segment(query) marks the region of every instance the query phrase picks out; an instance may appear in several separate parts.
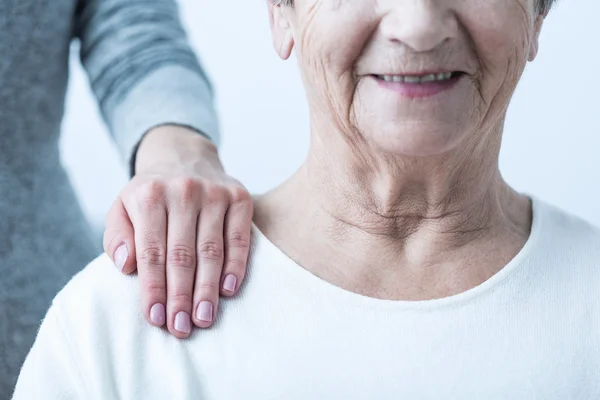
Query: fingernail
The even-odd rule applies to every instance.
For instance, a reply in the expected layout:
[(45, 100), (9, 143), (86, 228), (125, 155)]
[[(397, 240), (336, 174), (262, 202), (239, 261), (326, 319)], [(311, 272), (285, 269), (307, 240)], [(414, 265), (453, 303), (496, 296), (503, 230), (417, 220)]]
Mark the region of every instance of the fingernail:
[(223, 285), (223, 289), (230, 292), (234, 292), (236, 288), (237, 280), (236, 276), (230, 274), (225, 277)]
[(128, 250), (126, 244), (121, 244), (123, 245), (119, 246), (115, 252), (114, 256), (114, 260), (116, 267), (120, 270), (118, 271), (122, 271), (128, 257)]
[(213, 316), (213, 308), (212, 304), (208, 301), (201, 301), (198, 307), (197, 314), (197, 318), (202, 321), (208, 322), (212, 322)]
[(177, 313), (175, 319), (174, 326), (175, 330), (179, 331), (179, 332), (187, 334), (191, 332), (191, 324), (189, 315), (185, 312), (181, 311), (182, 312)]
[(153, 324), (157, 325), (158, 326), (162, 326), (164, 325), (166, 321), (165, 312), (165, 308), (163, 304), (157, 303), (152, 306), (150, 312), (150, 318)]

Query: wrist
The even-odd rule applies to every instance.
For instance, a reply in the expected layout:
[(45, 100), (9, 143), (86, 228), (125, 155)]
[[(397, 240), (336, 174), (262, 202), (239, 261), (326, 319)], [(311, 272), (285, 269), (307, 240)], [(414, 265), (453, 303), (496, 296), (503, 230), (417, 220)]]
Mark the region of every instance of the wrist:
[(223, 169), (219, 157), (217, 148), (207, 137), (200, 133), (184, 126), (168, 125), (162, 125), (154, 128), (147, 132), (141, 140), (132, 158), (132, 174), (142, 172), (154, 168), (159, 165), (183, 165), (200, 161), (211, 164), (218, 169)]

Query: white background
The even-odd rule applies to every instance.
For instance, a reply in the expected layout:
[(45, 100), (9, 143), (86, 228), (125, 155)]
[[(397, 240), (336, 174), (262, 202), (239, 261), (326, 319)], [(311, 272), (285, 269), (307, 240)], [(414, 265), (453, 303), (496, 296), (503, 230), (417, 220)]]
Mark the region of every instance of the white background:
[[(600, 47), (598, 43), (600, 36), (600, 2), (596, 0), (561, 0), (546, 22), (538, 60), (529, 66), (512, 103), (506, 130), (500, 168), (508, 182), (518, 189), (535, 195), (600, 225)], [(308, 147), (308, 119), (304, 95), (294, 61), (281, 62), (272, 50), (265, 0), (237, 1), (180, 0), (181, 10), (192, 43), (213, 80), (218, 95), (217, 102), (222, 124), (221, 156), (229, 173), (239, 179), (254, 193), (268, 190), (289, 176), (302, 162)], [(126, 174), (100, 118), (77, 60), (72, 58), (72, 75), (61, 147), (65, 164), (91, 222), (100, 229), (108, 207), (126, 181)]]

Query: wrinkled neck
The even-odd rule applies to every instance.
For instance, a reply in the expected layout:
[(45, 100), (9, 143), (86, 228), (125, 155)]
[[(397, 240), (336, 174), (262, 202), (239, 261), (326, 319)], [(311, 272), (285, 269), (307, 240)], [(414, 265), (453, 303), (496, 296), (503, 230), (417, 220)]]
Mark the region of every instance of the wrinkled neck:
[(409, 236), (423, 225), (427, 225), (429, 231), (433, 225), (439, 233), (480, 229), (494, 222), (508, 189), (500, 174), (498, 167), (498, 155), (500, 147), (500, 134), (487, 134), (481, 142), (470, 142), (448, 152), (430, 157), (408, 157), (383, 153), (364, 143), (350, 143), (334, 133), (313, 132), (313, 138), (307, 160), (295, 178), (297, 184), (310, 192), (310, 198), (315, 200), (315, 204), (334, 219), (381, 237), (402, 238)]
[[(307, 160), (297, 173), (282, 185), (256, 201), (257, 224), (269, 238), (293, 259), (317, 275), (343, 287), (375, 297), (398, 298), (426, 298), (468, 289), (499, 270), (517, 253), (528, 237), (531, 217), (529, 200), (513, 191), (503, 180), (498, 169), (498, 143), (487, 142), (460, 149), (453, 153), (425, 159), (399, 157), (328, 144), (313, 140)], [(433, 288), (434, 292), (416, 293), (417, 288)]]

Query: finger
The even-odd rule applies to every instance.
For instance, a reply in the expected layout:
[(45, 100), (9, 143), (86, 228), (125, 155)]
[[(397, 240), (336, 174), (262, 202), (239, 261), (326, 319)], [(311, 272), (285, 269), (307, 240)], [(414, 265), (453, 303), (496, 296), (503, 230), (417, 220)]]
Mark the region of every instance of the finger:
[(195, 283), (194, 298), (194, 305), (195, 309), (194, 322), (198, 327), (204, 328), (209, 327), (213, 323), (217, 310), (219, 298), (219, 292), (221, 273), (223, 266), (224, 254), (223, 231), (226, 208), (225, 202), (216, 202), (203, 208), (200, 214), (198, 225), (198, 233), (197, 254), (198, 266)]
[(139, 189), (135, 203), (132, 221), (134, 226), (137, 268), (140, 281), (142, 311), (149, 323), (155, 326), (163, 326), (166, 321), (166, 276), (165, 272), (166, 260), (167, 213), (163, 198), (161, 189), (154, 184), (148, 184)]
[(191, 317), (193, 309), (193, 296), (194, 280), (197, 266), (195, 253), (198, 216), (198, 211), (196, 207), (185, 206), (171, 209), (168, 215), (167, 260), (166, 270), (167, 276), (167, 303), (168, 329), (173, 335), (179, 338), (187, 338), (191, 332)]
[(126, 274), (132, 273), (136, 268), (135, 258), (134, 233), (134, 229), (128, 214), (120, 197), (115, 200), (108, 213), (105, 222), (106, 226), (103, 239), (103, 244), (104, 250), (113, 261), (118, 270)]
[(230, 296), (236, 293), (246, 274), (247, 264), (250, 248), (250, 240), (253, 212), (253, 204), (250, 195), (242, 188), (245, 193), (239, 193), (236, 197), (237, 201), (233, 202), (227, 211), (225, 219), (224, 235), (225, 245), (225, 258), (221, 286), (221, 294), (225, 296)]

